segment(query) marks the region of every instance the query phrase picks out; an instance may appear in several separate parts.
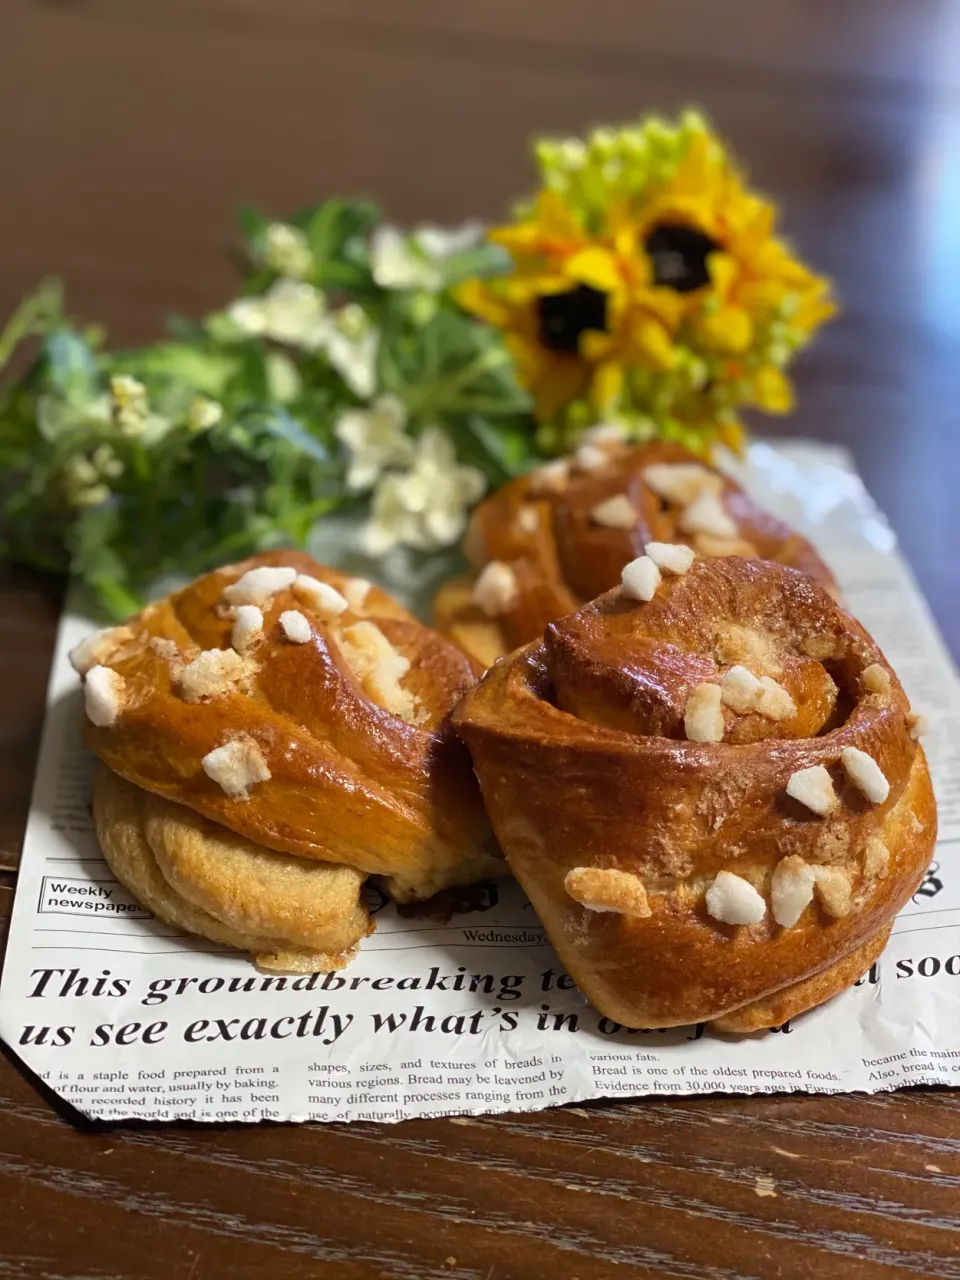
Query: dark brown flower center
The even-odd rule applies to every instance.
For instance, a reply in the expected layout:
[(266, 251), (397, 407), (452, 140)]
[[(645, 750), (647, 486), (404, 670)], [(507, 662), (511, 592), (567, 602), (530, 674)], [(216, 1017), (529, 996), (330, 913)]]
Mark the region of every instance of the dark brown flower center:
[(681, 224), (664, 223), (654, 227), (645, 240), (644, 247), (653, 264), (654, 280), (657, 285), (671, 288), (680, 293), (690, 292), (709, 284), (710, 278), (707, 263), (707, 256), (721, 247), (707, 235), (691, 227)]
[(579, 285), (572, 290), (564, 293), (539, 296), (538, 305), (540, 340), (547, 349), (558, 352), (578, 353), (580, 335), (586, 330), (606, 331), (607, 295), (587, 285)]

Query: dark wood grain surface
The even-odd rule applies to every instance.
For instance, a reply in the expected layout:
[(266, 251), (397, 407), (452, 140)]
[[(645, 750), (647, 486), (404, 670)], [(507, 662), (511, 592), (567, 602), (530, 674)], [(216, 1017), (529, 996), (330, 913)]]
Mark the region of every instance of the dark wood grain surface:
[[(278, 212), (338, 191), (374, 194), (397, 221), (495, 216), (531, 182), (525, 137), (699, 101), (735, 141), (757, 183), (784, 200), (788, 231), (816, 266), (834, 275), (846, 309), (799, 370), (800, 409), (784, 430), (847, 443), (897, 532), (955, 655), (960, 651), (960, 4), (948, 0), (445, 0), (4, 0), (0, 5), (0, 313), (46, 272), (65, 276), (74, 313), (106, 321), (116, 343), (156, 336), (168, 311), (199, 312), (222, 301), (232, 279), (225, 256), (234, 205), (247, 198)], [(960, 1276), (960, 1099), (948, 1091), (837, 1098), (786, 1097), (594, 1104), (528, 1116), (325, 1127), (93, 1126), (81, 1124), (8, 1055), (0, 1063), (0, 1277), (359, 1277), (588, 1280), (629, 1274), (708, 1277)], [(1, 908), (7, 915), (28, 800), (60, 585), (14, 570), (0, 579), (0, 824)]]

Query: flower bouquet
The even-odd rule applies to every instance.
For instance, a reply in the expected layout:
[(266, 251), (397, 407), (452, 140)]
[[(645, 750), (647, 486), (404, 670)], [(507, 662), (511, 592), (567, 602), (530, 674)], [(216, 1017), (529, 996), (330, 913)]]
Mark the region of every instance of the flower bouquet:
[(331, 199), (277, 222), (247, 208), (239, 216), (247, 269), (235, 299), (201, 320), (173, 319), (167, 339), (136, 350), (109, 350), (100, 330), (69, 319), (58, 282), (48, 281), (24, 301), (0, 333), (0, 374), (23, 341), (40, 344), (27, 370), (0, 389), (0, 451), (3, 554), (81, 579), (106, 612), (119, 619), (138, 607), (151, 583), (168, 575), (189, 575), (268, 547), (303, 543), (317, 523), (338, 510), (353, 517), (358, 547), (369, 555), (432, 556), (460, 541), (470, 508), (488, 491), (547, 456), (568, 450), (597, 421), (612, 422), (635, 440), (664, 437), (705, 454), (715, 443), (740, 448), (742, 408), (785, 413), (794, 398), (785, 368), (834, 308), (828, 283), (810, 272), (775, 234), (776, 207), (747, 189), (727, 150), (700, 115), (689, 111), (674, 125), (653, 117), (621, 130), (597, 129), (587, 139), (537, 142), (541, 187), (505, 227), (397, 230), (368, 201)]

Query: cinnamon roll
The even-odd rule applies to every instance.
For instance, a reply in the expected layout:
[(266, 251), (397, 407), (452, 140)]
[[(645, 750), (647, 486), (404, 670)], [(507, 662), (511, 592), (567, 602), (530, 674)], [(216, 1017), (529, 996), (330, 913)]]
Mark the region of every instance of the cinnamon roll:
[(96, 814), (101, 843), (118, 874), (155, 914), (222, 942), (230, 934), (258, 955), (302, 953), (334, 958), (345, 955), (370, 926), (358, 896), (365, 877), (379, 874), (397, 900), (419, 899), (503, 870), (467, 753), (450, 726), (450, 710), (476, 677), (470, 661), (453, 645), (425, 627), (380, 588), (326, 569), (298, 552), (274, 552), (217, 570), (150, 606), (125, 625), (84, 640), (71, 656), (84, 681), (87, 741), (113, 775), (98, 787)]
[(543, 637), (498, 662), (457, 707), (453, 720), (473, 757), (490, 816), (508, 862), (531, 900), (568, 971), (600, 1012), (629, 1027), (652, 1028), (699, 1022), (740, 1033), (778, 1024), (839, 992), (863, 974), (884, 947), (894, 917), (921, 881), (935, 841), (936, 814), (929, 774), (907, 697), (871, 636), (808, 576), (782, 565), (739, 557), (695, 558), (676, 544), (654, 543), (622, 572), (622, 585), (546, 629)]
[(614, 429), (607, 437), (601, 427), (574, 455), (551, 462), (501, 488), (475, 508), (463, 547), (475, 570), (442, 586), (435, 600), (435, 625), (484, 666), (517, 646), (539, 638), (547, 625), (615, 586), (624, 565), (652, 541), (685, 545), (704, 557), (733, 556), (771, 560), (800, 570), (834, 591), (834, 577), (809, 542), (757, 506), (736, 483), (677, 444), (659, 442), (636, 448), (621, 443)]

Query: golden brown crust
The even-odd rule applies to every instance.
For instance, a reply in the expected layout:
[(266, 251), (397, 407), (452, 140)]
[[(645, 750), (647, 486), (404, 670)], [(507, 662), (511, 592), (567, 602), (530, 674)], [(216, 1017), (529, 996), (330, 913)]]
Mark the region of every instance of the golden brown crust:
[[(302, 869), (291, 867), (297, 860), (263, 850), (178, 805), (145, 792), (104, 768), (99, 771), (94, 790), (94, 817), (101, 848), (110, 867), (144, 907), (167, 924), (250, 953), (259, 967), (280, 972), (326, 972), (343, 967), (355, 954), (358, 942), (374, 928), (359, 896), (364, 877), (348, 868), (305, 862)], [(167, 878), (171, 865), (177, 874)]]
[[(618, 584), (623, 566), (653, 541), (683, 543), (705, 557), (737, 555), (775, 561), (800, 570), (830, 589), (836, 588), (834, 577), (808, 541), (760, 508), (732, 480), (709, 468), (724, 511), (736, 528), (733, 534), (685, 533), (681, 527), (684, 505), (658, 495), (644, 477), (651, 466), (685, 467), (706, 465), (679, 445), (659, 441), (639, 448), (603, 445), (604, 464), (591, 471), (579, 468), (574, 461), (557, 485), (545, 486), (535, 473), (514, 480), (489, 497), (474, 510), (464, 546), (477, 571), (490, 561), (501, 561), (512, 569), (518, 586), (514, 603), (490, 619), (471, 597), (476, 577), (459, 578), (441, 588), (433, 604), (436, 627), (484, 666), (518, 646), (539, 639), (547, 625)], [(637, 514), (631, 528), (610, 527), (597, 521), (600, 504), (624, 495)]]
[(742, 1007), (729, 1014), (712, 1020), (711, 1025), (717, 1031), (739, 1035), (781, 1026), (791, 1019), (821, 1004), (856, 983), (870, 968), (885, 948), (892, 926), (886, 924), (864, 943), (820, 972)]
[[(921, 880), (935, 841), (935, 807), (925, 758), (909, 732), (909, 706), (900, 684), (868, 634), (809, 578), (774, 564), (732, 558), (697, 561), (684, 577), (665, 577), (652, 601), (643, 604), (615, 590), (548, 629), (545, 638), (500, 661), (458, 706), (454, 725), (469, 746), (501, 846), (573, 978), (602, 1013), (628, 1026), (655, 1027), (718, 1019), (808, 980), (800, 1000), (834, 993), (828, 971), (883, 932)], [(723, 741), (687, 741), (681, 710), (697, 683), (719, 683), (734, 662), (776, 679), (794, 698), (797, 712), (784, 723), (723, 708)], [(652, 914), (584, 908), (563, 887), (570, 870), (587, 866), (639, 876)], [(733, 872), (748, 896), (760, 894), (762, 918), (753, 923), (726, 924), (708, 912), (706, 894), (720, 872)], [(771, 883), (776, 868), (790, 856), (816, 890), (794, 924), (784, 928), (773, 919)], [(821, 817), (786, 793), (794, 773), (824, 765), (837, 796), (834, 810)], [(872, 804), (846, 774), (840, 753), (851, 746), (870, 755), (890, 785), (886, 799)], [(875, 665), (886, 672), (888, 681), (864, 676)]]
[[(427, 897), (442, 888), (495, 874), (502, 864), (488, 852), (490, 832), (468, 756), (449, 726), (449, 710), (474, 678), (471, 663), (453, 645), (423, 626), (381, 589), (372, 586), (361, 603), (332, 618), (295, 586), (285, 586), (263, 601), (263, 631), (242, 645), (239, 666), (231, 649), (235, 609), (223, 592), (253, 567), (288, 567), (352, 596), (349, 579), (297, 552), (272, 552), (212, 573), (148, 608), (127, 624), (123, 645), (108, 655), (110, 668), (123, 679), (122, 708), (111, 724), (87, 724), (87, 742), (112, 770), (141, 787), (187, 806), (267, 849), (350, 866), (386, 876), (397, 898)], [(253, 783), (234, 795), (204, 769), (204, 757), (228, 743), (253, 760)], [(399, 680), (387, 662), (383, 681), (370, 680), (368, 643), (373, 627), (381, 649), (396, 658)], [(281, 615), (300, 613), (310, 628), (307, 643), (295, 643), (285, 634)], [(187, 665), (210, 649), (229, 657), (212, 672)], [(411, 711), (412, 724), (385, 708), (390, 688)]]

